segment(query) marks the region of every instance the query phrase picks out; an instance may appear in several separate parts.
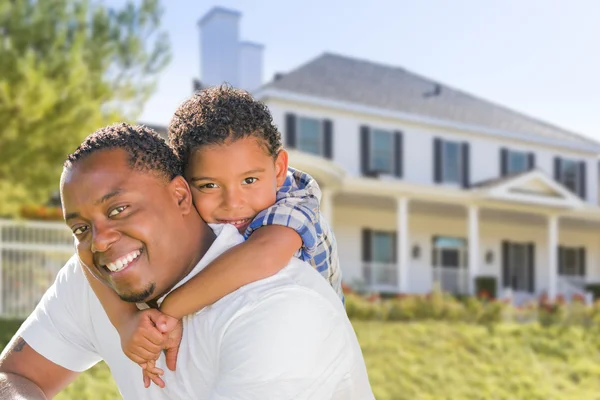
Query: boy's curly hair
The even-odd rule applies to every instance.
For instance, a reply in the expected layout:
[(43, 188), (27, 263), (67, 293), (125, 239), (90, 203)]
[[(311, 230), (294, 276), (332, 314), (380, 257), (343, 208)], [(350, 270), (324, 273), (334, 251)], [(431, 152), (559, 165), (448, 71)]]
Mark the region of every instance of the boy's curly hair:
[(165, 141), (154, 131), (148, 127), (123, 123), (117, 123), (100, 129), (89, 135), (77, 148), (74, 152), (69, 155), (64, 163), (64, 169), (71, 169), (76, 163), (101, 150), (122, 149), (128, 153), (130, 167), (135, 170), (154, 172), (170, 181), (177, 176), (182, 174), (182, 166), (180, 161)]
[(179, 106), (171, 120), (168, 130), (170, 144), (185, 166), (188, 162), (191, 154), (197, 148), (205, 145), (222, 144), (227, 140), (236, 140), (247, 137), (256, 137), (264, 146), (270, 156), (276, 158), (282, 146), (281, 135), (274, 124), (270, 112), (265, 104), (255, 99), (246, 91), (234, 88), (228, 85), (222, 85), (200, 90)]

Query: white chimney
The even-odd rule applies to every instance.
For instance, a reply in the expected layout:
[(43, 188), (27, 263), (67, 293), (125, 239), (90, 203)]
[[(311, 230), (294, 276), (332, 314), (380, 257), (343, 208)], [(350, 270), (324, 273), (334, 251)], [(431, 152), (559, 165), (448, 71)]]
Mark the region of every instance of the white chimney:
[(251, 92), (261, 86), (262, 82), (263, 52), (264, 45), (245, 41), (240, 43), (239, 66), (239, 77), (240, 87)]
[(203, 87), (218, 85), (228, 83), (235, 87), (251, 91), (258, 88), (262, 83), (262, 61), (263, 45), (249, 42), (241, 42), (239, 36), (239, 24), (241, 16), (240, 12), (216, 6), (203, 16), (198, 23), (200, 31), (200, 65), (201, 69), (200, 80)]

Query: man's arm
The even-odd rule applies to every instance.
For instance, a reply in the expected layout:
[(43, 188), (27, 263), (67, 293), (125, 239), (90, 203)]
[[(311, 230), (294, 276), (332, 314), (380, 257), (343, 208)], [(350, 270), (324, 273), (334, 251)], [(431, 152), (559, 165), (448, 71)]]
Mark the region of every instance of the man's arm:
[(328, 301), (307, 289), (295, 287), (283, 287), (276, 293), (270, 293), (232, 321), (223, 335), (218, 362), (219, 368), (217, 381), (209, 399), (214, 400), (231, 399), (235, 400), (292, 399), (302, 400), (306, 399), (319, 400), (331, 399), (341, 383), (348, 375), (352, 369), (353, 350), (342, 314)]
[(15, 336), (7, 346), (0, 357), (0, 398), (8, 400), (32, 400), (52, 398), (76, 378), (79, 374), (64, 368), (46, 359), (30, 347), (21, 336)]

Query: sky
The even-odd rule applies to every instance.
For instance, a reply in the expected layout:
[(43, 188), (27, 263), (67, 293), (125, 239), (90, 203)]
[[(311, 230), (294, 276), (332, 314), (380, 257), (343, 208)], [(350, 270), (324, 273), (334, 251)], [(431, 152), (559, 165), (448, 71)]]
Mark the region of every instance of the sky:
[[(182, 0), (163, 0), (163, 27), (169, 32), (173, 57), (172, 62), (160, 77), (157, 93), (147, 103), (139, 120), (148, 123), (167, 125), (176, 106), (192, 94), (192, 79), (200, 78), (199, 31), (196, 22), (215, 5), (241, 11), (240, 39), (265, 45), (263, 79), (266, 84), (276, 72), (287, 72), (315, 58), (325, 51), (400, 67), (553, 124), (585, 135), (600, 141), (600, 20), (600, 0), (509, 0), (495, 1), (467, 0), (370, 0), (306, 0), (293, 2), (276, 0), (224, 0), (215, 2)], [(111, 5), (123, 4), (126, 0), (104, 0)]]

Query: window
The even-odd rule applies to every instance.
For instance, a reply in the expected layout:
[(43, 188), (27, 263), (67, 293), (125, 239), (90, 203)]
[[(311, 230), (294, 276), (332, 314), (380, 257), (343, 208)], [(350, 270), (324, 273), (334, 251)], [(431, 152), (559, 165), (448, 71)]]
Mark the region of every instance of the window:
[(461, 153), (461, 144), (457, 142), (446, 141), (442, 141), (442, 181), (446, 183), (461, 183), (462, 179), (461, 174), (462, 170)]
[(571, 247), (561, 247), (559, 250), (559, 274), (563, 276), (585, 276), (584, 267), (583, 252), (581, 252), (579, 248)]
[(394, 174), (394, 143), (392, 131), (388, 131), (379, 129), (373, 129), (371, 132), (371, 145), (370, 170), (376, 172)]
[(298, 120), (297, 138), (299, 150), (318, 155), (323, 154), (322, 143), (321, 121), (313, 118), (299, 117)]
[(516, 151), (508, 151), (507, 168), (507, 174), (513, 174), (528, 170), (529, 166), (528, 154), (524, 152)]
[(564, 159), (562, 159), (560, 165), (559, 179), (561, 183), (575, 193), (579, 193), (579, 165), (576, 161)]
[(374, 231), (372, 235), (372, 260), (373, 262), (390, 264), (388, 263), (394, 263), (394, 234), (387, 232), (382, 232)]

